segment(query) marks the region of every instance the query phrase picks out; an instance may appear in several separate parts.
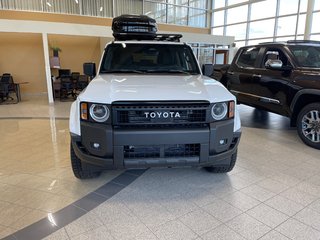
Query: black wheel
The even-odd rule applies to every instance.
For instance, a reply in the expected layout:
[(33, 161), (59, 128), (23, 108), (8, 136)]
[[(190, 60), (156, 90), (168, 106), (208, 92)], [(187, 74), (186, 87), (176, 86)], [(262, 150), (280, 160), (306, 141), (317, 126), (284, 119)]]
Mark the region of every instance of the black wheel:
[(230, 172), (234, 167), (236, 162), (237, 156), (237, 150), (231, 157), (230, 164), (228, 165), (213, 166), (205, 167), (205, 168), (208, 172), (217, 173), (223, 173)]
[(311, 147), (318, 149), (320, 149), (320, 102), (315, 102), (317, 103), (312, 103), (305, 106), (300, 112), (297, 119), (297, 130), (300, 137), (305, 144)]
[(81, 161), (76, 155), (73, 148), (72, 143), (70, 145), (70, 150), (71, 164), (73, 172), (75, 176), (76, 177), (80, 179), (87, 179), (97, 177), (101, 174), (101, 171), (94, 170), (94, 169), (87, 165), (83, 165), (81, 162)]

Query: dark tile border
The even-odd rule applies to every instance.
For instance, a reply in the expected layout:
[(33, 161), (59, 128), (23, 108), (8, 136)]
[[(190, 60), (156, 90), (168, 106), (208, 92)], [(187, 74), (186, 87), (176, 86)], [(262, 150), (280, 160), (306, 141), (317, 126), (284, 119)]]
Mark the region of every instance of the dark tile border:
[(80, 199), (71, 204), (67, 206), (55, 213), (53, 213), (51, 218), (47, 217), (40, 220), (2, 239), (3, 240), (35, 240), (44, 238), (67, 225), (90, 211), (116, 194), (136, 180), (140, 176), (147, 170), (127, 170), (104, 185)]

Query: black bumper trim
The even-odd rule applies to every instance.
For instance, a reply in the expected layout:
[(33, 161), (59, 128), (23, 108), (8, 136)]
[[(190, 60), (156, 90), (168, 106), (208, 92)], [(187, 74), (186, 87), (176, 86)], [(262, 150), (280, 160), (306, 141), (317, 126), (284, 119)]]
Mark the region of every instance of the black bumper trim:
[[(212, 166), (227, 165), (230, 160), (232, 155), (237, 151), (237, 147), (239, 143), (241, 135), (241, 131), (233, 133), (233, 139), (236, 139), (236, 142), (227, 150), (221, 153), (217, 153), (213, 155), (209, 155), (208, 144), (204, 144), (200, 145), (205, 148), (201, 150), (200, 155), (200, 159), (198, 162), (185, 160), (183, 158), (169, 159), (164, 158), (150, 162), (149, 160), (137, 160), (130, 163), (124, 159), (123, 154), (123, 146), (114, 146), (114, 156), (109, 158), (94, 156), (87, 152), (78, 140), (79, 140), (79, 136), (73, 134), (71, 137), (72, 145), (74, 149), (76, 155), (81, 161), (108, 169), (136, 168), (158, 167), (191, 166)], [(205, 162), (204, 159), (208, 159)]]

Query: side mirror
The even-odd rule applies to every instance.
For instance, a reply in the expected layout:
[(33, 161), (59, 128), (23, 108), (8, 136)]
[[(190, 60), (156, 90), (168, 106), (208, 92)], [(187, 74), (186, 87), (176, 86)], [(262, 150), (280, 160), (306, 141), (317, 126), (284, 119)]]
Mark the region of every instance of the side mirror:
[(280, 70), (282, 69), (283, 64), (281, 60), (276, 60), (270, 59), (266, 61), (265, 66), (267, 69)]
[(203, 75), (210, 77), (213, 73), (213, 64), (203, 64), (202, 69)]
[(95, 63), (84, 63), (83, 66), (83, 70), (84, 74), (90, 77), (90, 79), (93, 79), (96, 75), (96, 67)]

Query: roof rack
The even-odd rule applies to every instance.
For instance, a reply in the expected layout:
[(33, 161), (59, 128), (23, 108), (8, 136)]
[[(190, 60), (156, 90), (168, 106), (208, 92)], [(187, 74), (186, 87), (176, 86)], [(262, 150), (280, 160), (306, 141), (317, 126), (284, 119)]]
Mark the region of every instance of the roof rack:
[(182, 35), (180, 34), (157, 34), (157, 25), (155, 19), (149, 17), (145, 15), (121, 15), (121, 16), (114, 18), (112, 24), (113, 35), (116, 40), (122, 41), (127, 40), (147, 40), (162, 41), (166, 41), (179, 42)]
[(176, 42), (180, 42), (180, 38), (182, 38), (182, 35), (180, 34), (156, 34), (155, 38), (152, 40), (159, 41), (167, 41)]

